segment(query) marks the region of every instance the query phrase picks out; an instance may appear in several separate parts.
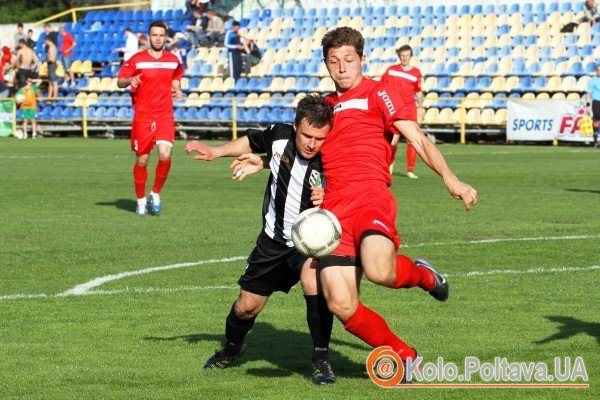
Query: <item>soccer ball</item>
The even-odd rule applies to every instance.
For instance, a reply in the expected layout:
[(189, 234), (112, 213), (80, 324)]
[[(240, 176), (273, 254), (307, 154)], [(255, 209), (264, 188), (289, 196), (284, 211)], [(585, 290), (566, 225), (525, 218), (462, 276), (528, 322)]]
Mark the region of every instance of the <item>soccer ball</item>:
[(291, 231), (292, 240), (297, 250), (302, 254), (308, 257), (318, 258), (326, 256), (330, 254), (336, 249), (340, 242), (342, 229), (340, 223), (333, 213), (324, 209), (316, 208), (311, 208), (301, 212), (292, 226)]
[(23, 94), (19, 93), (15, 95), (15, 101), (20, 104), (21, 103), (25, 100), (25, 96)]

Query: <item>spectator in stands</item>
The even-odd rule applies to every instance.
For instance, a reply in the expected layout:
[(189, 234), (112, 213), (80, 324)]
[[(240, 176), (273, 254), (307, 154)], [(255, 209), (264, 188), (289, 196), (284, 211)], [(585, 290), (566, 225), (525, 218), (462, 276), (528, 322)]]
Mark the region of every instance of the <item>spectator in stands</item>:
[(243, 67), (242, 51), (246, 50), (241, 42), (241, 39), (239, 34), (240, 24), (238, 21), (234, 21), (232, 25), (232, 29), (226, 33), (224, 46), (228, 49), (229, 55), (229, 62), (230, 76), (236, 80), (240, 77)]
[(204, 29), (202, 25), (202, 15), (198, 9), (193, 12), (193, 17), (186, 26), (185, 30), (188, 34), (189, 41), (192, 47), (195, 48), (199, 47), (201, 43), (205, 44), (208, 40), (205, 33)]
[(5, 62), (0, 62), (0, 98), (8, 97), (9, 93), (9, 88), (5, 81), (4, 74), (5, 74), (4, 69)]
[(70, 80), (72, 88), (76, 86), (75, 77), (73, 72), (71, 68), (73, 53), (73, 49), (77, 46), (77, 42), (76, 42), (71, 34), (64, 29), (64, 27), (59, 27), (59, 34), (62, 36), (61, 53), (65, 75), (63, 86), (66, 87)]
[(51, 26), (49, 23), (45, 23), (47, 24), (44, 24), (44, 28), (45, 34), (44, 38), (49, 37), (56, 46), (58, 46), (58, 34), (57, 32), (52, 30)]
[(164, 24), (166, 27), (166, 34), (167, 36), (166, 41), (165, 48), (170, 51), (172, 50), (176, 43), (178, 43), (177, 32), (173, 29), (169, 27), (168, 23), (164, 20)]
[(600, 7), (595, 0), (586, 0), (585, 4), (583, 9), (584, 15), (581, 20), (581, 22), (589, 22), (592, 26), (596, 22), (600, 22)]
[[(412, 48), (408, 45), (402, 45), (396, 52), (400, 61), (399, 65), (391, 65), (382, 76), (381, 81), (385, 83), (397, 93), (404, 104), (410, 111), (413, 120), (418, 121), (422, 120), (424, 116), (423, 102), (424, 98), (421, 88), (422, 75), (419, 69), (409, 64), (412, 57)], [(406, 175), (413, 180), (419, 177), (413, 173), (417, 157), (416, 149), (409, 143), (407, 143), (406, 154), (407, 170)], [(393, 170), (394, 162), (399, 137), (395, 137), (392, 147), (392, 156), (390, 162), (390, 174)]]
[(262, 53), (256, 44), (253, 39), (248, 39), (244, 41), (244, 48), (245, 52), (242, 54), (244, 67), (244, 73), (248, 74), (251, 72), (251, 68), (259, 63), (262, 57)]
[(21, 88), (17, 91), (17, 95), (22, 95), (23, 99), (20, 103), (20, 107), (22, 111), (23, 125), (23, 131), (22, 138), (27, 139), (28, 121), (31, 121), (32, 129), (32, 138), (36, 138), (37, 134), (37, 125), (36, 121), (37, 113), (37, 99), (39, 96), (39, 89), (36, 83), (34, 86), (33, 77), (28, 77), (25, 82), (25, 86)]
[(33, 38), (33, 30), (29, 29), (27, 33), (26, 43), (30, 48), (34, 49), (35, 47), (36, 42), (35, 41)]
[(150, 46), (148, 38), (146, 35), (142, 34), (143, 35), (138, 36), (138, 52), (143, 51), (149, 48), (150, 48)]
[(17, 31), (14, 35), (13, 37), (15, 49), (17, 49), (20, 41), (22, 40), (26, 40), (27, 38), (26, 34), (24, 32), (24, 27), (22, 23), (18, 23), (17, 26)]
[(594, 133), (594, 143), (595, 147), (600, 146), (600, 142), (598, 141), (598, 137), (600, 133), (600, 63), (596, 65), (596, 76), (590, 79), (588, 85), (587, 101), (589, 109), (589, 111), (592, 115), (593, 127), (595, 128)]
[(37, 56), (33, 50), (27, 46), (25, 40), (21, 39), (18, 44), (17, 52), (13, 64), (16, 70), (16, 88), (17, 90), (26, 85), (26, 78), (35, 78), (37, 74), (36, 72), (39, 67), (39, 61)]
[(183, 16), (184, 19), (189, 19), (193, 18), (193, 14), (195, 11), (199, 11), (201, 15), (206, 11), (207, 7), (210, 2), (210, 0), (189, 0), (187, 1), (186, 2), (186, 10)]
[(210, 10), (207, 12), (208, 24), (206, 30), (206, 38), (207, 36), (209, 46), (219, 43), (223, 42), (224, 38), (225, 31), (223, 19), (217, 15), (215, 11)]
[(133, 32), (131, 28), (125, 28), (124, 35), (126, 39), (126, 43), (124, 47), (120, 47), (113, 50), (113, 52), (123, 52), (123, 60), (124, 62), (130, 59), (133, 55), (137, 53), (139, 48), (138, 38), (136, 36)]
[(58, 51), (56, 46), (49, 37), (44, 38), (44, 43), (47, 47), (46, 56), (47, 69), (48, 81), (48, 98), (52, 99), (58, 96), (57, 69), (57, 56)]

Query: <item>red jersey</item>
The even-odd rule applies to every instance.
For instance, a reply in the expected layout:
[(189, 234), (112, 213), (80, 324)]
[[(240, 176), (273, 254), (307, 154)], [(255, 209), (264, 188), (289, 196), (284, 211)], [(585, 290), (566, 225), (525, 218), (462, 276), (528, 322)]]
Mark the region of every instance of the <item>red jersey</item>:
[(66, 33), (62, 36), (61, 55), (67, 57), (72, 57), (73, 53), (71, 48), (75, 42), (73, 37), (67, 32), (64, 32)]
[(129, 78), (141, 74), (141, 83), (139, 87), (131, 89), (132, 102), (134, 110), (134, 121), (153, 121), (173, 118), (172, 81), (181, 79), (183, 75), (183, 68), (178, 58), (167, 50), (163, 50), (162, 56), (158, 59), (151, 56), (148, 49), (134, 55), (123, 64), (118, 74), (118, 78)]
[(363, 77), (358, 86), (340, 95), (334, 92), (325, 97), (328, 102), (334, 106), (334, 121), (332, 130), (329, 132), (321, 150), (323, 167), (326, 180), (326, 192), (331, 193), (343, 189), (351, 188), (359, 191), (366, 185), (373, 184), (391, 186), (391, 179), (389, 169), (389, 160), (391, 156), (390, 136), (385, 133), (392, 131), (394, 121), (412, 119), (396, 93), (385, 84)]
[(421, 84), (422, 76), (419, 69), (413, 66), (410, 70), (404, 70), (402, 66), (398, 64), (389, 67), (386, 72), (382, 75), (381, 82), (385, 83), (400, 95), (400, 96), (405, 103), (415, 102), (415, 93), (422, 91)]

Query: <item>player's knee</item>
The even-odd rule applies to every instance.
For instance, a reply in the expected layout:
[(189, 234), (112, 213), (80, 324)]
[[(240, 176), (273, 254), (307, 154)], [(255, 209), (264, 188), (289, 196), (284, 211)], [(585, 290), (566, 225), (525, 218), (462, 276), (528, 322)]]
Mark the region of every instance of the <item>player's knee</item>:
[(339, 299), (331, 298), (333, 299), (328, 299), (327, 304), (329, 309), (337, 318), (343, 322), (348, 320), (354, 313), (357, 307), (357, 303), (352, 301), (348, 299)]
[(147, 156), (140, 156), (136, 158), (136, 164), (141, 167), (145, 167), (147, 166), (149, 161), (149, 157)]
[(171, 157), (171, 153), (170, 151), (167, 151), (163, 152), (159, 152), (158, 156), (161, 161), (168, 161)]
[(394, 268), (386, 267), (381, 267), (383, 268), (378, 268), (373, 271), (369, 271), (369, 273), (365, 272), (365, 276), (372, 282), (378, 285), (384, 286), (388, 286), (393, 285), (396, 280), (396, 274)]
[(263, 307), (263, 305), (257, 302), (247, 300), (245, 301), (237, 301), (235, 309), (235, 313), (238, 318), (245, 319), (251, 319), (255, 317), (259, 314)]

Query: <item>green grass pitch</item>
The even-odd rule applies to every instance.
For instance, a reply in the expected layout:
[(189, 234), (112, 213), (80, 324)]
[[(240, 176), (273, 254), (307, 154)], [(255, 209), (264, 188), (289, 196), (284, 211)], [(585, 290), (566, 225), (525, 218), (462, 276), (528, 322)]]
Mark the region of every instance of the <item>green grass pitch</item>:
[[(125, 140), (44, 139), (22, 141), (3, 139), (0, 148), (0, 399), (185, 399), (264, 398), (287, 399), (353, 398), (468, 399), (491, 398), (586, 399), (599, 398), (600, 372), (600, 169), (600, 152), (584, 147), (500, 146), (440, 146), (456, 174), (479, 190), (479, 205), (470, 213), (449, 196), (437, 176), (418, 161), (416, 181), (402, 177), (404, 151), (399, 149), (393, 188), (399, 207), (397, 226), (404, 240), (401, 250), (412, 257), (427, 257), (451, 282), (451, 298), (440, 304), (419, 289), (397, 291), (362, 283), (363, 302), (383, 315), (394, 330), (430, 362), (440, 357), (461, 364), (467, 355), (491, 362), (496, 356), (518, 361), (551, 363), (555, 356), (584, 357), (590, 389), (380, 389), (369, 380), (364, 365), (370, 349), (335, 322), (331, 348), (337, 384), (316, 388), (309, 380), (310, 339), (304, 318), (304, 300), (298, 287), (286, 295), (274, 294), (248, 338), (249, 352), (236, 366), (222, 371), (203, 371), (202, 365), (218, 346), (224, 334), (224, 320), (238, 292), (236, 283), (261, 226), (261, 208), (267, 172), (239, 183), (231, 180), (227, 160), (199, 163), (183, 153), (183, 142), (175, 143), (173, 168), (162, 194), (164, 212), (158, 217), (136, 218), (132, 178), (133, 157)], [(106, 275), (113, 277), (84, 287), (79, 286)], [(85, 295), (63, 295), (74, 287)], [(155, 159), (153, 155), (149, 181), (153, 179)]]

